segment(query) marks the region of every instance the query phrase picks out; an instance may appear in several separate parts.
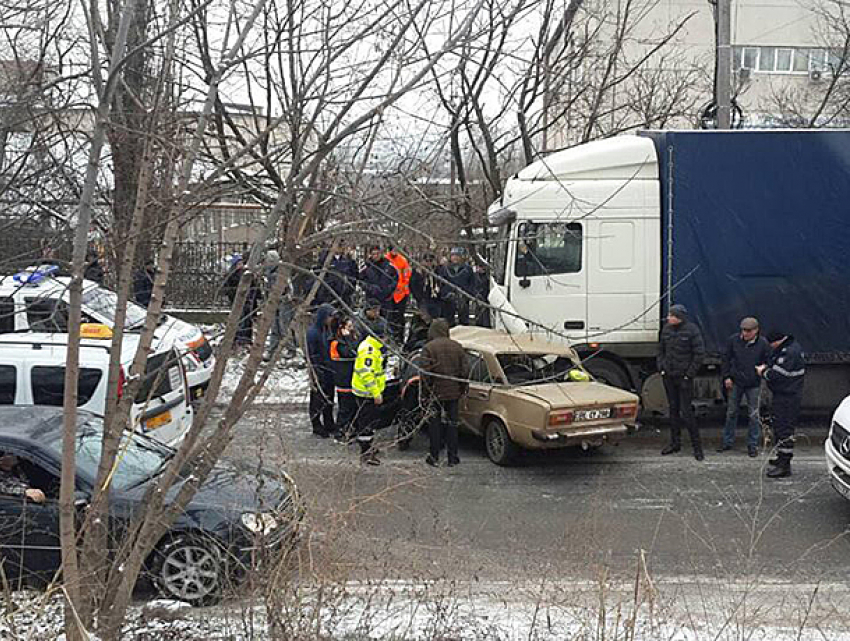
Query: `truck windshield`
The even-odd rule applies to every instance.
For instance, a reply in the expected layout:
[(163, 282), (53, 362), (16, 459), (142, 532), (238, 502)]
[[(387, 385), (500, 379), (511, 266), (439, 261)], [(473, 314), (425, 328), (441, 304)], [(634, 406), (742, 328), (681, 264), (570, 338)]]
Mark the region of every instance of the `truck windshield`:
[(525, 385), (550, 382), (559, 382), (565, 380), (570, 370), (580, 367), (573, 360), (566, 356), (554, 354), (539, 354), (520, 352), (514, 353), (503, 353), (497, 354), (497, 359), (509, 384), (514, 385)]
[(492, 251), (491, 258), (492, 275), (497, 284), (504, 286), (507, 269), (507, 260), (511, 229), (511, 223), (507, 222), (499, 225), (496, 239), (496, 243)]
[[(102, 287), (89, 287), (82, 292), (82, 304), (84, 308), (106, 319), (109, 323), (114, 325), (117, 303), (117, 294)], [(124, 329), (132, 329), (141, 326), (144, 322), (147, 313), (146, 309), (128, 300)]]

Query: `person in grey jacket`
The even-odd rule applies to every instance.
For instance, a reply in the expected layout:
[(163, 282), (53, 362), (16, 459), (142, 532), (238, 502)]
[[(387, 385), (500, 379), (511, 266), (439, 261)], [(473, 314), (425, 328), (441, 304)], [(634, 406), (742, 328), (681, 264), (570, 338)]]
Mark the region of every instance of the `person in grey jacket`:
[(684, 421), (689, 434), (695, 459), (701, 462), (704, 458), (703, 449), (692, 406), (693, 388), (693, 381), (705, 356), (704, 342), (700, 330), (695, 324), (688, 320), (686, 308), (680, 304), (670, 306), (667, 318), (667, 322), (661, 333), (658, 367), (662, 375), (669, 406), (671, 439), (669, 445), (662, 450), (661, 454), (666, 455), (681, 451), (681, 429), (680, 422)]
[(756, 369), (760, 365), (767, 363), (771, 350), (765, 338), (760, 335), (758, 320), (748, 316), (740, 322), (740, 332), (731, 336), (728, 340), (722, 363), (722, 376), (728, 395), (727, 411), (722, 443), (717, 452), (730, 451), (733, 447), (741, 399), (745, 400), (749, 413), (748, 453), (750, 457), (757, 457), (760, 432), (759, 410), (761, 382)]

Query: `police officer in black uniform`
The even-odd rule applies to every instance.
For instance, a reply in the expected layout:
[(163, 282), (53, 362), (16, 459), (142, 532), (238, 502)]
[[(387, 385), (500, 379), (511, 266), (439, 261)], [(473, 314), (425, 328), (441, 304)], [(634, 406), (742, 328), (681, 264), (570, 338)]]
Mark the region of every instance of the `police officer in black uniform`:
[(782, 331), (773, 331), (766, 337), (773, 350), (767, 364), (756, 367), (757, 371), (765, 380), (773, 395), (771, 410), (773, 431), (776, 442), (777, 457), (769, 460), (770, 468), (767, 473), (768, 478), (783, 478), (791, 475), (791, 461), (793, 454), (795, 425), (799, 416), (805, 373), (805, 367), (803, 351), (792, 335)]

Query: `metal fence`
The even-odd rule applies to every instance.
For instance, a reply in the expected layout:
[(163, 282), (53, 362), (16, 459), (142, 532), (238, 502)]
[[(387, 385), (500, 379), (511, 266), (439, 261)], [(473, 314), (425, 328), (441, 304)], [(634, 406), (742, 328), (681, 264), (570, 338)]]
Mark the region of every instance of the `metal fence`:
[(243, 243), (201, 243), (190, 241), (178, 242), (175, 248), (172, 270), (166, 292), (166, 304), (167, 308), (192, 309), (222, 309), (229, 306), (221, 288), (227, 269), (227, 257), (235, 253), (246, 254), (250, 247)]

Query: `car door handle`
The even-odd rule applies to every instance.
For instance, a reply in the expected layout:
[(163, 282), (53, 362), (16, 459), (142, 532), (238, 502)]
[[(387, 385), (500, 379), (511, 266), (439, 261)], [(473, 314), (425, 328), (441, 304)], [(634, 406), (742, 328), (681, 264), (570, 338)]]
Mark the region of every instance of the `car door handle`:
[(564, 322), (564, 330), (579, 330), (585, 328), (585, 322), (581, 320), (569, 320)]

